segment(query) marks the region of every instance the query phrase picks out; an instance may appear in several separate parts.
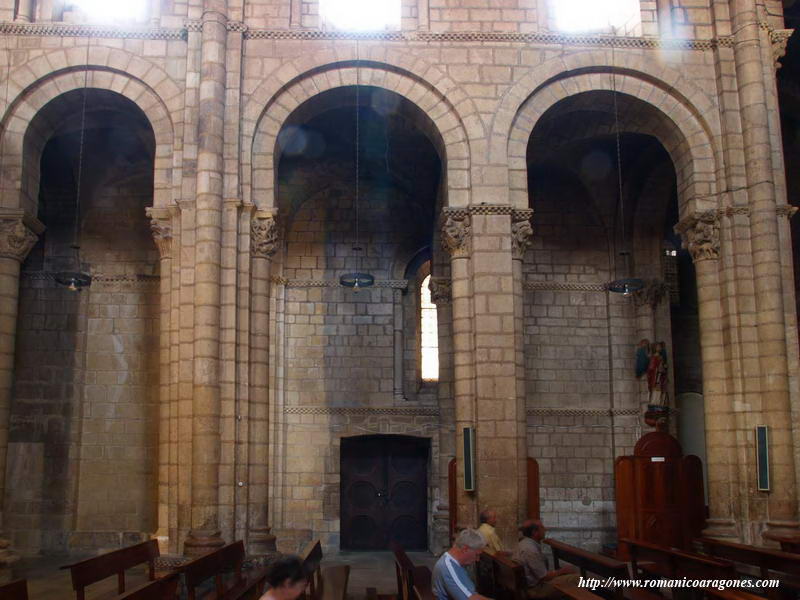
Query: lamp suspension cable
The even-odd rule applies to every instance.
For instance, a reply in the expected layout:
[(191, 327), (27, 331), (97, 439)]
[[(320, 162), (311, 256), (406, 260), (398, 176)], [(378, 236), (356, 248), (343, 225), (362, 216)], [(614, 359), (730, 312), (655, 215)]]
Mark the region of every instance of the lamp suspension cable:
[[(357, 268), (361, 267), (361, 253), (363, 249), (360, 244), (360, 122), (360, 57), (358, 40), (356, 40), (356, 75), (355, 98), (355, 128), (354, 150), (355, 166), (354, 170), (355, 178), (354, 187), (355, 243), (352, 249), (357, 263)], [(374, 284), (374, 278), (370, 273), (356, 272), (343, 274), (339, 280), (341, 286), (354, 288), (356, 292), (361, 288), (370, 287)]]
[(85, 146), (86, 120), (88, 91), (88, 78), (91, 37), (87, 42), (83, 84), (78, 155), (78, 165), (76, 177), (76, 190), (75, 211), (72, 246), (75, 267), (74, 271), (67, 271), (56, 274), (56, 281), (71, 291), (75, 292), (91, 285), (91, 275), (83, 273), (80, 254), (80, 214)]
[[(614, 121), (615, 144), (618, 184), (617, 188), (620, 220), (621, 220), (621, 249), (619, 253), (623, 259), (623, 267), (624, 271), (622, 279), (617, 279), (608, 284), (609, 292), (620, 293), (626, 298), (644, 287), (644, 282), (640, 279), (631, 277), (630, 270), (630, 252), (627, 248), (626, 225), (624, 207), (621, 138), (619, 119), (618, 96), (616, 85), (616, 66), (614, 46), (612, 44), (612, 57), (611, 80)], [(614, 265), (614, 276), (616, 276), (616, 255)], [(613, 28), (614, 36), (617, 28)]]

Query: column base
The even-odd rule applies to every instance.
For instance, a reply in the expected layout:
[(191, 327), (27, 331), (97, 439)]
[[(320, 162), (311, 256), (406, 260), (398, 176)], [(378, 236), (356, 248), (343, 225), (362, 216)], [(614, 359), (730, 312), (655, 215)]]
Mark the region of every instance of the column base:
[(187, 556), (198, 556), (212, 552), (225, 545), (224, 541), (221, 537), (221, 531), (197, 530), (192, 530), (189, 534), (184, 543), (184, 554)]
[(271, 533), (271, 527), (255, 527), (250, 529), (248, 539), (248, 555), (255, 557), (266, 556), (277, 553), (276, 536)]
[(10, 582), (13, 578), (12, 565), (20, 559), (19, 555), (12, 550), (10, 541), (4, 538), (0, 538), (0, 585)]
[(702, 532), (703, 537), (717, 538), (731, 541), (735, 540), (737, 541), (741, 539), (741, 535), (736, 522), (731, 519), (708, 519), (705, 527)]
[(780, 542), (781, 538), (787, 538), (800, 539), (800, 522), (796, 521), (767, 521), (764, 529), (761, 533), (762, 541), (768, 541), (773, 543)]

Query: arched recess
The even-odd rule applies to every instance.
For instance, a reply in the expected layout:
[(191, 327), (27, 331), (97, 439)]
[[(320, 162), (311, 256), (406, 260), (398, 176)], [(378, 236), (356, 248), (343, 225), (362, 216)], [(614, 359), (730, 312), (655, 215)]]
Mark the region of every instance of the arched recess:
[[(43, 234), (21, 267), (10, 417), (7, 526), (25, 553), (87, 551), (152, 534), (155, 529), (157, 367), (158, 297), (158, 257), (144, 209), (153, 204), (156, 137), (147, 114), (134, 101), (119, 92), (83, 86), (82, 74), (70, 79), (29, 119), (21, 141), (19, 193), (8, 203), (36, 216), (46, 226)], [(76, 294), (56, 284), (54, 274), (74, 267), (74, 245), (80, 246), (81, 268), (95, 276), (90, 288)]]
[(21, 208), (31, 215), (36, 215), (39, 180), (39, 160), (46, 142), (59, 124), (58, 120), (44, 119), (31, 127), (35, 117), (49, 102), (67, 92), (87, 87), (116, 93), (135, 104), (147, 118), (155, 138), (153, 206), (164, 207), (174, 203), (172, 195), (174, 132), (170, 112), (161, 97), (148, 85), (129, 74), (90, 64), (87, 78), (85, 68), (65, 69), (30, 84), (12, 102), (1, 123), (3, 131), (1, 140), (4, 171), (0, 175), (0, 190), (3, 208)]
[(658, 86), (650, 77), (630, 71), (616, 70), (614, 74), (608, 66), (561, 73), (538, 86), (524, 101), (511, 119), (501, 109), (495, 122), (493, 139), (504, 131), (509, 131), (503, 158), (501, 145), (493, 143), (491, 149), (493, 163), (508, 159), (511, 204), (515, 206), (527, 206), (528, 198), (526, 155), (531, 134), (542, 116), (557, 103), (586, 92), (597, 91), (616, 91), (623, 98), (640, 100), (635, 115), (626, 114), (625, 118), (639, 123), (638, 130), (659, 140), (668, 152), (675, 167), (678, 180), (678, 195), (682, 217), (694, 212), (716, 208), (718, 204), (716, 183), (718, 166), (711, 133), (698, 116), (698, 111), (687, 105), (684, 100)]
[[(273, 159), (278, 136), (288, 117), (303, 103), (322, 92), (357, 84), (380, 88), (400, 95), (421, 110), (432, 122), (443, 145), (442, 155), (447, 194), (446, 206), (467, 206), (470, 201), (470, 170), (471, 160), (470, 143), (464, 122), (451, 98), (444, 96), (437, 88), (412, 74), (384, 64), (361, 61), (329, 64), (298, 76), (281, 88), (268, 100), (255, 120), (252, 139), (245, 133), (242, 163), (244, 200), (256, 204), (261, 210), (275, 209), (275, 182), (276, 172)], [(253, 119), (253, 104), (252, 100), (243, 114), (244, 120)], [(471, 102), (463, 102), (471, 110), (475, 108)], [(469, 116), (477, 119), (477, 111)]]

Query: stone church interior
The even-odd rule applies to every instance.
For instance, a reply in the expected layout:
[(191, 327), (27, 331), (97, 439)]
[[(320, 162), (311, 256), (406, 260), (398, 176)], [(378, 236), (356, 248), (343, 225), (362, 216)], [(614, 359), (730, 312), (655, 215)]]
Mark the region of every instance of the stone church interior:
[[(294, 598), (272, 579), (286, 561), (298, 560), (309, 599), (463, 600), (437, 585), (441, 560), (469, 566), (470, 600), (611, 596), (562, 577), (727, 580), (726, 589), (635, 589), (636, 600), (706, 596), (721, 600), (791, 599), (800, 596), (800, 219), (800, 2), (791, 0), (26, 0), (0, 0), (0, 534), (0, 600), (86, 598)], [(532, 542), (549, 572), (532, 578), (518, 549)]]

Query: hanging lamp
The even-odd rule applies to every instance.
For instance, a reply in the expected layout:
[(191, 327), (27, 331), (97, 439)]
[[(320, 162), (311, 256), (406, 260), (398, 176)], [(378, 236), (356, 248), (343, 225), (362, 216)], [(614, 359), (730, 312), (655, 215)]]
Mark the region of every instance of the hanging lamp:
[[(357, 259), (357, 269), (361, 262), (360, 254), (364, 249), (360, 246), (359, 213), (360, 173), (359, 163), (360, 155), (359, 149), (360, 135), (360, 85), (359, 70), (357, 65), (356, 70), (357, 79), (356, 82), (355, 123), (355, 192), (354, 200), (355, 210), (355, 243), (352, 249)], [(353, 288), (357, 293), (358, 289), (372, 287), (375, 281), (374, 276), (364, 272), (356, 271), (341, 275), (339, 281), (341, 286)]]
[(86, 114), (88, 87), (89, 43), (87, 43), (86, 60), (84, 78), (79, 145), (79, 156), (76, 186), (75, 209), (75, 216), (73, 238), (71, 247), (74, 251), (73, 263), (75, 269), (56, 272), (55, 282), (73, 292), (78, 292), (91, 285), (92, 279), (91, 275), (82, 269), (80, 254), (80, 202), (81, 196), (86, 123)]
[[(630, 277), (630, 253), (626, 248), (627, 240), (624, 207), (621, 146), (616, 84), (615, 86), (615, 74), (612, 68), (611, 76), (614, 114), (618, 185), (618, 194), (622, 239), (622, 249), (619, 253), (623, 260), (624, 266), (624, 277), (610, 282), (605, 286), (611, 292), (621, 294), (625, 297), (629, 297), (635, 292), (644, 288), (644, 282), (641, 278)], [(616, 260), (614, 260), (614, 275), (616, 275)], [(613, 44), (612, 47), (612, 64), (613, 62)]]

